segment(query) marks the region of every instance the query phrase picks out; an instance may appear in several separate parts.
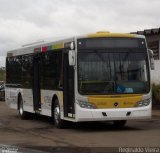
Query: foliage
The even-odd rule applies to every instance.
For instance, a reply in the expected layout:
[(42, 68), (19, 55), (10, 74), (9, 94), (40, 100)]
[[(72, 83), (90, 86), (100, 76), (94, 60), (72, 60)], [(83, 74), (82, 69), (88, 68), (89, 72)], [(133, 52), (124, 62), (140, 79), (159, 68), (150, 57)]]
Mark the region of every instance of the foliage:
[(1, 69), (0, 67), (0, 81), (5, 81), (6, 75), (5, 69)]
[(152, 92), (153, 106), (155, 104), (156, 105), (160, 105), (160, 84), (158, 85), (152, 84)]

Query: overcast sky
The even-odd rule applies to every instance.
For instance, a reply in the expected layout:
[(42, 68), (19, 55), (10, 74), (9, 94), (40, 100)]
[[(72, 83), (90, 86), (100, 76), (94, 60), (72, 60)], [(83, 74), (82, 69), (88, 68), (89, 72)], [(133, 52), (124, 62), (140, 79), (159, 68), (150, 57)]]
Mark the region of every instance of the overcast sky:
[(52, 38), (85, 34), (94, 32), (104, 30), (115, 32), (130, 32), (152, 28), (160, 28), (160, 21), (159, 17), (160, 13), (160, 0), (94, 0), (0, 0), (0, 66), (5, 66), (5, 59), (6, 51), (19, 47), (24, 44), (39, 40), (54, 37)]

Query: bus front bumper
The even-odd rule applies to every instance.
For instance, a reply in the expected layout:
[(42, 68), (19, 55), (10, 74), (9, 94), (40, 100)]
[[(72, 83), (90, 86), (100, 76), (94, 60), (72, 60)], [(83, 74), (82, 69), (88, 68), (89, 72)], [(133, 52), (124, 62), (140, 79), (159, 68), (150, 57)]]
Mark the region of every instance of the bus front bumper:
[(81, 108), (77, 103), (76, 105), (76, 120), (77, 122), (86, 121), (105, 121), (122, 120), (140, 119), (151, 119), (151, 105), (143, 107), (131, 108), (124, 108), (106, 109), (91, 109)]

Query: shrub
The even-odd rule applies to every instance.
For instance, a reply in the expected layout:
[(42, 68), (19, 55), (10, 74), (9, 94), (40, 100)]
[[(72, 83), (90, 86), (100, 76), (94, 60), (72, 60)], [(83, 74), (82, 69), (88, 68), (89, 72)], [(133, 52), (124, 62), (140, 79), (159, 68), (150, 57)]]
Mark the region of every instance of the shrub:
[(0, 69), (0, 81), (5, 81), (6, 75), (5, 70)]
[(160, 84), (158, 85), (152, 84), (152, 95), (153, 105), (160, 105)]

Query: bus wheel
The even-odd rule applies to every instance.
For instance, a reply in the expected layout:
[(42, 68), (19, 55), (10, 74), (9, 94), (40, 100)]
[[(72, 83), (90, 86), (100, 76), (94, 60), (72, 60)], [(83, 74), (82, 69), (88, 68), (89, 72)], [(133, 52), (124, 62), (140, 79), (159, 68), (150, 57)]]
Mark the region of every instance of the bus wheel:
[(21, 96), (19, 98), (19, 108), (18, 106), (19, 110), (19, 115), (21, 119), (26, 119), (28, 114), (26, 114), (28, 113), (24, 111), (23, 106), (23, 100)]
[(127, 122), (126, 120), (116, 120), (118, 121), (113, 121), (114, 126), (117, 127), (124, 127)]
[(56, 99), (54, 103), (53, 113), (54, 123), (57, 128), (64, 128), (65, 126), (64, 127), (65, 123), (64, 122), (66, 121), (61, 120), (60, 115), (60, 107), (58, 99)]

